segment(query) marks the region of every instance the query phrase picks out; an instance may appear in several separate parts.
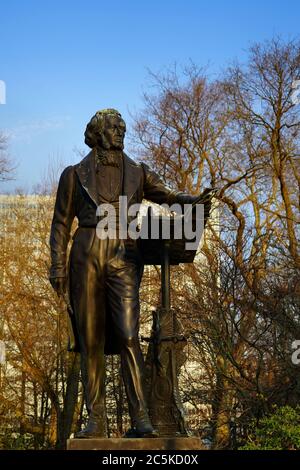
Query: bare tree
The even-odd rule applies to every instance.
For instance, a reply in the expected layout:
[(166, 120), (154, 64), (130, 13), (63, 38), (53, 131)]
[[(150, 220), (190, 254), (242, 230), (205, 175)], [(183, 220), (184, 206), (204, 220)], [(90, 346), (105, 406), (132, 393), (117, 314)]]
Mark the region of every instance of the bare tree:
[[(179, 275), (180, 283), (174, 284), (173, 298), (193, 338), (193, 344), (198, 353), (192, 355), (203, 367), (202, 385), (198, 386), (199, 400), (205, 396), (210, 413), (215, 448), (232, 446), (232, 428), (239, 425), (241, 438), (249, 420), (253, 417), (259, 419), (272, 405), (288, 399), (286, 390), (296, 398), (299, 388), (294, 379), (294, 368), (290, 361), (292, 340), (299, 336), (299, 230), (299, 110), (291, 100), (293, 80), (299, 79), (299, 44), (274, 41), (251, 47), (248, 63), (243, 67), (237, 65), (229, 69), (223, 78), (213, 82), (194, 66), (185, 71), (184, 80), (180, 81), (177, 71), (161, 76), (152, 75), (157, 88), (154, 96), (145, 95), (145, 110), (136, 117), (134, 140), (139, 149), (141, 158), (152, 163), (165, 179), (172, 181), (173, 187), (195, 193), (208, 183), (219, 187), (219, 223), (215, 223), (213, 217), (202, 250), (203, 259), (198, 266), (184, 267)], [(182, 275), (190, 276), (191, 282), (182, 283)], [(195, 386), (191, 397), (195, 403)], [(186, 399), (192, 394), (186, 390)]]
[(14, 171), (16, 167), (13, 163), (11, 158), (8, 152), (8, 138), (4, 133), (0, 131), (0, 181), (5, 181), (13, 179), (13, 177)]

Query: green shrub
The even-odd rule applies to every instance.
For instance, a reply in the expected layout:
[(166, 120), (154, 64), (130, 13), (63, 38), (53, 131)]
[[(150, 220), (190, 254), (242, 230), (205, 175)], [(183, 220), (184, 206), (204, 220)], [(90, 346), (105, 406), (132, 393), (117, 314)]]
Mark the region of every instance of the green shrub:
[(300, 406), (298, 405), (294, 408), (287, 406), (276, 408), (274, 413), (261, 419), (257, 427), (253, 426), (249, 436), (247, 444), (239, 448), (241, 450), (300, 450)]

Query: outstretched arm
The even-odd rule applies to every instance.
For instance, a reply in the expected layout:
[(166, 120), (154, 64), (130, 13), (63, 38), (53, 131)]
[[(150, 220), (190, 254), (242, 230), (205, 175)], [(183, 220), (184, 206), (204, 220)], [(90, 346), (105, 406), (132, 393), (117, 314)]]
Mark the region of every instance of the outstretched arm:
[(159, 204), (167, 203), (169, 205), (177, 203), (183, 206), (186, 204), (196, 204), (194, 203), (204, 204), (204, 210), (205, 220), (208, 218), (211, 206), (211, 200), (214, 190), (211, 188), (207, 188), (199, 195), (195, 196), (182, 192), (173, 191), (164, 184), (159, 175), (150, 169), (147, 164), (141, 163), (144, 173), (144, 198)]

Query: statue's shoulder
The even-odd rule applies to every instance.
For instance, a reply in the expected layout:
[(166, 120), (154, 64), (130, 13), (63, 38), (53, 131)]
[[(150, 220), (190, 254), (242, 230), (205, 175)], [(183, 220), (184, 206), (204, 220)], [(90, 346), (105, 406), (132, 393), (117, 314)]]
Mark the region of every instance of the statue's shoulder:
[(70, 180), (68, 179), (73, 178), (74, 173), (75, 169), (75, 166), (73, 165), (68, 165), (62, 172), (60, 178), (60, 180), (65, 181)]
[(90, 165), (94, 156), (94, 155), (93, 151), (91, 151), (84, 157), (83, 157), (81, 161), (73, 166), (74, 170), (80, 170), (85, 167)]
[(125, 153), (123, 151), (123, 155), (125, 162), (126, 163), (140, 169), (142, 168), (141, 163), (135, 161), (131, 158)]
[(74, 166), (72, 165), (68, 165), (62, 172), (60, 176), (58, 186), (61, 190), (66, 191), (73, 190), (70, 188), (73, 188), (74, 184)]

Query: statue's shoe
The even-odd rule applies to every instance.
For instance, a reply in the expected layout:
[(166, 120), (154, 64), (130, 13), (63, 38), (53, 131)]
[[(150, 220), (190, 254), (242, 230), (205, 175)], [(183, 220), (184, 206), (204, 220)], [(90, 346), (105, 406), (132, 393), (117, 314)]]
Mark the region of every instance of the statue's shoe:
[(126, 438), (157, 438), (159, 437), (159, 433), (154, 429), (149, 421), (137, 421), (135, 427), (132, 428), (127, 431), (124, 436)]
[(140, 431), (138, 431), (134, 428), (130, 428), (124, 435), (123, 437), (126, 438), (158, 438), (159, 436), (158, 432), (154, 429), (142, 432)]
[(141, 421), (137, 421), (135, 425), (135, 429), (138, 435), (138, 437), (149, 438), (154, 438), (158, 437), (158, 432), (153, 428), (151, 423), (147, 420), (139, 420)]
[(152, 430), (142, 431), (137, 431), (137, 437), (140, 438), (157, 438), (159, 437), (159, 433), (154, 429), (152, 427)]
[(105, 436), (98, 422), (94, 421), (89, 421), (88, 424), (85, 429), (82, 430), (76, 433), (75, 433), (74, 437), (77, 439), (84, 439), (101, 438), (105, 437)]

